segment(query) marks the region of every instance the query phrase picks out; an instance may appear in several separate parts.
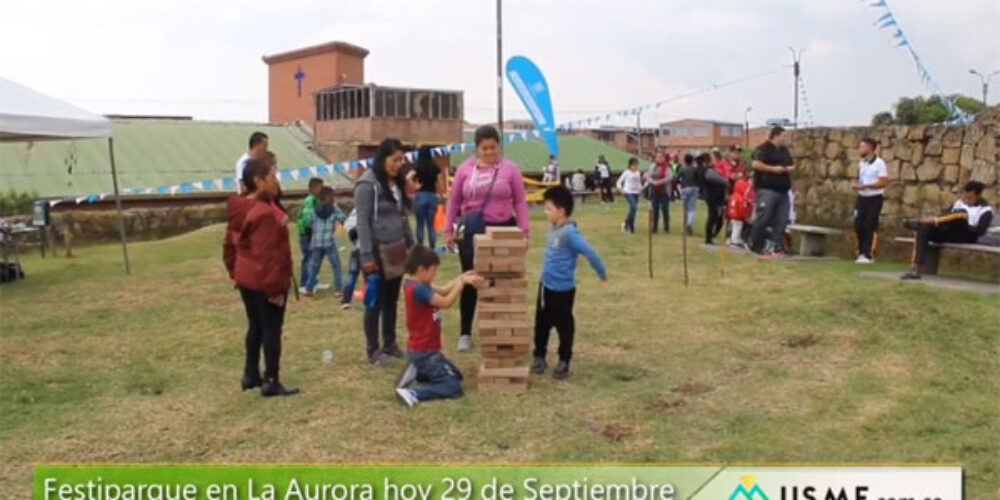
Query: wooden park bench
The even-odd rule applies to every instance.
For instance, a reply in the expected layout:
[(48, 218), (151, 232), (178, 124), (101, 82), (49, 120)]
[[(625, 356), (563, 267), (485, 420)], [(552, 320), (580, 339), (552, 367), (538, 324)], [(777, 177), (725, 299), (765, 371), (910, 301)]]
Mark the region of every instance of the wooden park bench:
[[(941, 249), (959, 250), (985, 253), (1000, 256), (1000, 247), (980, 244), (964, 244), (941, 242), (943, 243), (931, 242), (928, 248), (922, 270), (922, 273), (928, 275), (937, 275), (940, 258), (940, 253)], [(915, 238), (911, 237), (896, 237), (894, 241), (902, 243), (907, 243), (911, 245), (915, 244)]]
[(791, 224), (786, 227), (790, 230), (801, 233), (799, 256), (808, 256), (821, 257), (826, 255), (826, 250), (825, 245), (827, 236), (832, 236), (844, 234), (842, 230), (817, 226), (813, 226), (796, 224)]

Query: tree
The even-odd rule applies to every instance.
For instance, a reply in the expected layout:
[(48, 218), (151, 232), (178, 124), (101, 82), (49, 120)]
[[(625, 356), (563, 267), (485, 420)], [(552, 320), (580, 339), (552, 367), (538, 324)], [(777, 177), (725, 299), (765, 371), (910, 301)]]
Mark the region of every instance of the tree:
[[(933, 95), (926, 98), (922, 96), (910, 97), (901, 97), (893, 106), (893, 112), (885, 111), (875, 114), (872, 119), (872, 125), (878, 126), (891, 125), (908, 125), (945, 122), (956, 118), (958, 114), (950, 113), (940, 96)], [(958, 108), (973, 116), (985, 109), (981, 102), (971, 97), (959, 94), (955, 94), (950, 97)]]

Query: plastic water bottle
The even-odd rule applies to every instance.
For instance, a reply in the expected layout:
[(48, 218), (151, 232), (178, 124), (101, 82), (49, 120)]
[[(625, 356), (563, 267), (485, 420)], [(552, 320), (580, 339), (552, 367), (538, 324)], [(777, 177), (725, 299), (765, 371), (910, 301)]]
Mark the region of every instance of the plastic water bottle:
[(333, 351), (328, 349), (323, 351), (322, 356), (322, 362), (325, 364), (330, 364), (333, 362), (334, 356)]
[(367, 308), (373, 308), (377, 305), (378, 289), (380, 280), (379, 275), (375, 273), (370, 273), (366, 280), (366, 286), (364, 298), (364, 303)]

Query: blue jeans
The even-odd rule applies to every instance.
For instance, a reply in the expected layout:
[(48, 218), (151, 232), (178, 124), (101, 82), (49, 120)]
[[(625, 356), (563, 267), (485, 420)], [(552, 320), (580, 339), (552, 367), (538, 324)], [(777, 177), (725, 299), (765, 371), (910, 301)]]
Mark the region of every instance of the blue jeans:
[(459, 370), (439, 351), (408, 351), (409, 360), (417, 370), (417, 385), (412, 389), (419, 401), (460, 397), (463, 393), (461, 382), (463, 377)]
[(334, 290), (341, 290), (342, 286), (341, 264), (335, 241), (333, 247), (315, 248), (311, 250), (307, 265), (308, 272), (303, 286), (309, 291), (313, 291), (318, 281), (319, 273), (322, 261), (324, 257), (328, 258), (333, 269), (334, 277), (333, 286)]
[(658, 230), (660, 216), (662, 213), (664, 230), (665, 234), (670, 232), (669, 206), (670, 200), (668, 187), (664, 187), (665, 191), (660, 194), (651, 194), (652, 210), (652, 232), (656, 233)]
[(682, 188), (681, 196), (682, 196), (685, 218), (685, 227), (692, 227), (694, 223), (699, 191), (698, 187), (692, 186)]
[(355, 249), (350, 252), (348, 267), (348, 273), (346, 282), (342, 290), (342, 298), (341, 303), (348, 304), (352, 302), (355, 286), (361, 271), (360, 258), (360, 254), (359, 250)]
[(422, 191), (417, 191), (415, 199), (414, 208), (416, 219), (416, 239), (418, 243), (422, 245), (424, 241), (424, 230), (427, 229), (429, 248), (433, 249), (436, 244), (436, 234), (434, 226), (434, 217), (435, 217), (439, 199), (437, 193)]
[(300, 275), (299, 286), (304, 288), (308, 277), (308, 271), (307, 267), (310, 254), (311, 239), (311, 235), (300, 232), (299, 237), (299, 244), (302, 257), (300, 267)]
[(625, 229), (632, 233), (635, 233), (635, 221), (638, 203), (639, 201), (639, 195), (626, 193), (624, 196), (628, 205), (628, 212), (625, 221)]

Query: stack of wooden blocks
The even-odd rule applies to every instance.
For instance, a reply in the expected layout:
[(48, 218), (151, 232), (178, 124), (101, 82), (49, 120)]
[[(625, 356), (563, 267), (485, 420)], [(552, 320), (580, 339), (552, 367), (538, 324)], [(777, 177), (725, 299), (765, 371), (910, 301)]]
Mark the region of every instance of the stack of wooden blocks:
[(487, 285), (478, 290), (478, 327), (481, 347), (482, 361), (478, 376), (478, 389), (486, 391), (507, 391), (522, 392), (527, 390), (529, 377), (528, 361), (531, 348), (531, 341), (526, 303), (527, 283), (525, 276), (525, 260), (528, 244), (519, 228), (490, 227), (486, 233), (474, 236), (475, 256), (475, 271), (486, 279)]

